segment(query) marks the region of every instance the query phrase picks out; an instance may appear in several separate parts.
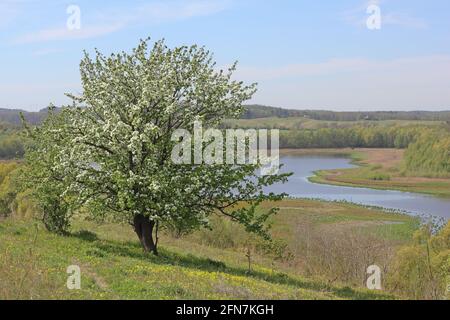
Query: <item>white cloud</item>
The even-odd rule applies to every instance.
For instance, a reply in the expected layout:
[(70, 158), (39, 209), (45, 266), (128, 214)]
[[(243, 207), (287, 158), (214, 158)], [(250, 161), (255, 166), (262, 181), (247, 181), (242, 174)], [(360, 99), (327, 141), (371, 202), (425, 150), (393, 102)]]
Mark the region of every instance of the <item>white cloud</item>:
[(422, 19), (417, 18), (407, 15), (409, 14), (393, 13), (387, 13), (381, 17), (382, 24), (387, 25), (399, 26), (407, 28), (418, 29), (424, 29), (428, 27), (427, 23)]
[(6, 27), (12, 22), (19, 16), (20, 12), (19, 4), (16, 2), (6, 1), (4, 2), (0, 2), (0, 29)]
[(69, 104), (71, 101), (64, 94), (64, 92), (80, 92), (81, 88), (79, 83), (66, 83), (62, 82), (54, 83), (47, 82), (43, 83), (31, 82), (12, 83), (8, 82), (4, 83), (0, 82), (0, 106), (3, 108), (17, 108), (32, 111), (39, 110), (48, 106), (50, 102), (57, 104), (55, 105)]
[(408, 13), (404, 12), (395, 12), (389, 11), (385, 8), (389, 6), (386, 5), (387, 1), (377, 0), (366, 1), (363, 5), (347, 10), (341, 13), (341, 19), (346, 23), (358, 27), (362, 28), (366, 28), (366, 21), (369, 16), (366, 11), (369, 5), (376, 5), (380, 7), (381, 11), (381, 27), (386, 26), (397, 26), (410, 29), (424, 29), (428, 27), (427, 23), (424, 19), (412, 16)]
[[(147, 4), (132, 8), (114, 8), (110, 9), (105, 12), (95, 14), (87, 18), (81, 6), (81, 29), (77, 30), (68, 30), (65, 25), (54, 28), (49, 28), (40, 30), (19, 36), (13, 42), (16, 44), (21, 44), (62, 40), (85, 39), (98, 37), (113, 33), (134, 24), (156, 24), (181, 20), (197, 17), (211, 15), (224, 10), (229, 6), (231, 0), (218, 0), (214, 1), (198, 0), (183, 1), (179, 0), (177, 1), (164, 1)], [(89, 20), (96, 21), (96, 24), (90, 24)]]
[(158, 22), (162, 22), (185, 19), (201, 16), (206, 16), (217, 13), (226, 9), (230, 2), (228, 1), (206, 1), (202, 1), (166, 2), (155, 3), (146, 5), (140, 8), (136, 11), (132, 20), (142, 20)]
[(122, 28), (122, 25), (105, 25), (103, 26), (95, 26), (83, 27), (78, 30), (70, 30), (65, 27), (50, 29), (46, 29), (40, 30), (34, 33), (26, 34), (15, 39), (14, 44), (21, 44), (52, 41), (60, 40), (64, 40), (83, 39), (92, 38), (104, 35), (114, 32)]
[[(251, 66), (238, 66), (235, 78), (248, 82), (259, 82), (258, 91), (252, 102), (290, 108), (346, 110), (437, 110), (450, 109), (450, 55), (427, 56), (380, 60), (355, 58), (341, 59), (332, 59), (317, 63), (306, 64), (289, 64), (271, 68)], [(0, 83), (0, 106), (6, 107), (13, 106), (36, 110), (45, 106), (51, 101), (57, 104), (68, 103), (62, 92), (79, 92), (81, 88), (79, 83), (6, 83)]]
[(297, 64), (281, 66), (276, 68), (239, 67), (235, 78), (249, 82), (259, 82), (259, 90), (252, 102), (295, 108), (329, 109), (346, 110), (405, 110), (416, 109), (435, 110), (450, 109), (450, 92), (448, 88), (450, 81), (450, 55), (436, 55), (386, 60), (352, 59), (335, 59), (313, 64)]
[(352, 58), (354, 59), (330, 59), (330, 60), (318, 63), (306, 64), (293, 64), (275, 67), (264, 67), (264, 68), (248, 66), (242, 66), (238, 68), (237, 75), (242, 78), (249, 80), (261, 81), (262, 80), (274, 80), (282, 78), (316, 76), (327, 75), (342, 72), (348, 72), (365, 69), (371, 66), (374, 63), (366, 59)]
[(34, 56), (45, 56), (53, 54), (58, 53), (64, 52), (65, 50), (61, 48), (43, 48), (33, 51), (32, 54)]

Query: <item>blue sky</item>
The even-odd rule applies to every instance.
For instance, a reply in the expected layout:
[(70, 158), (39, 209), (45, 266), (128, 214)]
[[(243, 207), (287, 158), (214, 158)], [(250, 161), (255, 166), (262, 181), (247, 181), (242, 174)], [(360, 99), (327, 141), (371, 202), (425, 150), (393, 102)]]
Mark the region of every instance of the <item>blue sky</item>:
[[(239, 61), (236, 77), (247, 82), (258, 82), (259, 91), (251, 102), (300, 109), (365, 110), (437, 110), (450, 109), (450, 0), (396, 0), (374, 1), (354, 0), (290, 1), (252, 0), (86, 1), (75, 1), (0, 0), (0, 107), (38, 110), (52, 102), (58, 104), (67, 103), (64, 92), (81, 92), (78, 69), (83, 49), (92, 52), (95, 47), (105, 53), (132, 49), (140, 38), (165, 39), (170, 46), (196, 43), (205, 46), (212, 51), (219, 66), (230, 65), (235, 59)], [(373, 3), (381, 9), (381, 29), (369, 30), (365, 23), (370, 15), (365, 11)], [(80, 8), (81, 30), (68, 30), (66, 23), (70, 15), (66, 11), (70, 4)]]

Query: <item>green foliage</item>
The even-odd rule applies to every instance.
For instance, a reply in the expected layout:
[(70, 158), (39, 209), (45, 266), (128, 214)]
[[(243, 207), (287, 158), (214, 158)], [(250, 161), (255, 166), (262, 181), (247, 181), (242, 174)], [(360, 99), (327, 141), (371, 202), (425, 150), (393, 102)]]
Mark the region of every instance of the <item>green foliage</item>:
[[(275, 117), (284, 119), (293, 117), (318, 120), (323, 121), (380, 121), (393, 120), (416, 121), (450, 121), (450, 111), (396, 111), (350, 112), (341, 112), (321, 110), (296, 110), (258, 105), (246, 105), (243, 113), (241, 116), (242, 119), (259, 119), (271, 117)], [(36, 112), (27, 112), (22, 110), (0, 109), (0, 120), (12, 126), (19, 126), (21, 123), (20, 113), (23, 113), (27, 122), (36, 125), (42, 123), (47, 116), (48, 112), (46, 108)]]
[(74, 102), (72, 106), (64, 108), (57, 114), (51, 113), (42, 126), (30, 131), (34, 142), (27, 157), (27, 164), (31, 169), (32, 182), (38, 185), (34, 193), (44, 212), (44, 217), (65, 217), (75, 208), (86, 207), (94, 217), (109, 215), (118, 220), (132, 223), (135, 216), (141, 215), (166, 227), (178, 229), (182, 232), (208, 224), (208, 217), (215, 211), (243, 224), (247, 231), (268, 236), (264, 222), (275, 210), (261, 215), (255, 210), (264, 199), (279, 200), (283, 195), (264, 195), (262, 191), (265, 186), (281, 181), (285, 181), (288, 175), (257, 176), (261, 164), (248, 164), (236, 166), (227, 164), (207, 165), (175, 164), (171, 159), (171, 152), (176, 142), (172, 140), (172, 133), (178, 129), (192, 130), (194, 121), (201, 121), (204, 127), (216, 127), (224, 118), (237, 117), (243, 110), (242, 103), (250, 98), (256, 90), (254, 86), (231, 80), (235, 65), (226, 72), (216, 70), (210, 53), (203, 48), (195, 46), (170, 49), (161, 41), (156, 42), (150, 50), (148, 41), (141, 41), (131, 54), (121, 53), (107, 57), (98, 52), (93, 60), (87, 53), (80, 66), (83, 90), (81, 97), (70, 95)]
[(17, 218), (28, 218), (35, 217), (38, 211), (30, 195), (30, 190), (24, 190), (23, 185), (23, 167), (20, 162), (12, 161), (4, 161), (0, 163), (0, 216), (13, 216)]
[[(432, 125), (422, 123), (418, 124), (394, 122), (380, 122), (372, 121), (364, 122), (360, 121), (356, 122), (322, 122), (314, 120), (291, 118), (269, 118), (265, 120), (251, 120), (227, 121), (223, 123), (223, 127), (235, 127), (280, 128), (280, 148), (287, 148), (386, 148), (393, 148), (406, 149), (405, 158), (403, 165), (403, 174), (408, 175), (438, 177), (450, 177), (450, 127), (446, 124), (437, 122)], [(390, 176), (374, 175), (369, 179), (378, 180), (389, 180)]]
[(317, 120), (338, 121), (350, 121), (369, 120), (373, 121), (394, 120), (415, 120), (444, 121), (450, 119), (450, 111), (384, 111), (362, 112), (358, 111), (354, 112), (340, 112), (321, 110), (296, 110), (258, 105), (248, 105), (242, 116), (243, 119), (250, 119), (272, 117), (286, 118), (289, 117), (303, 117)]
[(450, 134), (447, 130), (443, 129), (439, 131), (435, 130), (427, 130), (422, 133), (415, 143), (411, 144), (405, 153), (405, 167), (406, 173), (436, 177), (450, 177)]
[(71, 219), (70, 209), (67, 203), (56, 197), (47, 197), (43, 202), (41, 199), (42, 217), (42, 221), (48, 231), (53, 232), (59, 234), (67, 234), (70, 226), (70, 217)]
[(31, 143), (27, 145), (25, 164), (21, 172), (21, 186), (22, 190), (27, 192), (37, 205), (39, 215), (48, 231), (60, 234), (66, 234), (70, 226), (70, 218), (74, 210), (73, 204), (70, 200), (71, 195), (66, 192), (65, 172), (56, 166), (59, 156), (60, 149), (58, 145), (66, 142), (57, 129), (67, 120), (61, 115), (57, 115), (52, 112), (53, 108), (49, 107), (50, 115), (40, 127), (30, 128), (24, 121)]
[(210, 226), (206, 229), (202, 229), (195, 233), (192, 237), (197, 241), (202, 244), (219, 248), (223, 249), (236, 248), (242, 248), (246, 242), (248, 242), (251, 237), (250, 235), (246, 233), (243, 227), (234, 222), (229, 219), (221, 217), (212, 217), (210, 220)]
[(11, 159), (22, 158), (24, 154), (25, 150), (24, 146), (26, 142), (19, 129), (16, 127), (8, 124), (0, 123), (0, 159)]
[(10, 215), (13, 210), (14, 205), (14, 201), (18, 192), (17, 187), (17, 183), (16, 179), (17, 171), (19, 164), (16, 162), (0, 162), (0, 215), (6, 216)]
[(378, 181), (389, 181), (391, 179), (390, 175), (386, 174), (387, 173), (377, 172), (372, 172), (367, 175), (367, 177), (368, 179)]
[(161, 226), (163, 230), (167, 230), (172, 236), (176, 238), (180, 238), (189, 234), (203, 226), (202, 221), (200, 221), (194, 216), (184, 215), (180, 217), (174, 217), (165, 221), (165, 223)]
[(436, 234), (433, 234), (431, 225), (427, 225), (415, 233), (414, 237), (415, 241), (412, 245), (404, 247), (398, 251), (396, 258), (393, 264), (391, 274), (388, 280), (390, 288), (395, 291), (400, 292), (413, 299), (442, 299), (449, 298), (449, 291), (447, 290), (450, 272), (450, 222)]
[(325, 128), (313, 129), (291, 130), (284, 130), (280, 132), (280, 144), (281, 148), (342, 148), (346, 147), (357, 148), (407, 148), (426, 127), (422, 126), (370, 126), (370, 127), (355, 125), (355, 126), (340, 128)]

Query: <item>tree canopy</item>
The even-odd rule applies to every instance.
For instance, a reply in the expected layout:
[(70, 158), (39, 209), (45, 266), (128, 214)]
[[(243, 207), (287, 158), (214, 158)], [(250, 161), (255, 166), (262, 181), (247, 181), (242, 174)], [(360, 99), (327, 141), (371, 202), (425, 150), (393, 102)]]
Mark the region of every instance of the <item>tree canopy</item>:
[(257, 172), (262, 163), (237, 165), (221, 164), (176, 164), (171, 161), (171, 152), (177, 142), (170, 138), (176, 129), (192, 130), (194, 122), (199, 121), (206, 127), (216, 127), (224, 118), (239, 117), (243, 110), (242, 103), (251, 98), (256, 89), (256, 84), (246, 85), (231, 78), (236, 65), (225, 71), (217, 70), (211, 54), (205, 49), (196, 45), (168, 48), (163, 41), (158, 41), (149, 49), (149, 39), (141, 41), (131, 53), (120, 52), (107, 57), (97, 51), (93, 59), (86, 53), (80, 65), (83, 92), (81, 96), (67, 95), (73, 99), (73, 104), (49, 116), (42, 126), (30, 131), (36, 142), (28, 158), (32, 160), (44, 153), (48, 156), (45, 161), (28, 161), (29, 165), (45, 175), (45, 179), (39, 178), (35, 182), (47, 186), (57, 180), (58, 191), (57, 196), (71, 203), (71, 208), (87, 207), (89, 212), (97, 218), (109, 216), (132, 224), (145, 250), (157, 253), (157, 236), (152, 232), (162, 226), (187, 230), (208, 225), (208, 216), (214, 213), (223, 214), (244, 225), (248, 231), (267, 236), (265, 221), (275, 210), (263, 213), (256, 209), (263, 200), (280, 200), (284, 195), (267, 194), (263, 192), (264, 187), (276, 182), (286, 181), (288, 174), (260, 176)]

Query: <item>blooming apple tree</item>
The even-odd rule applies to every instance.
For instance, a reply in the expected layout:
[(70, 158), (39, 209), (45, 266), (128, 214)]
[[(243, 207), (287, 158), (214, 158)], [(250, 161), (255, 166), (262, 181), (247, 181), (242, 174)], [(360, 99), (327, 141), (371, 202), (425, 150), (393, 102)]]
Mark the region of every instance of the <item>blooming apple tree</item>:
[[(93, 59), (86, 52), (80, 66), (83, 91), (80, 96), (70, 95), (74, 103), (51, 117), (59, 117), (60, 121), (53, 121), (36, 135), (41, 136), (51, 137), (53, 154), (52, 170), (59, 173), (61, 196), (72, 201), (73, 206), (84, 206), (96, 217), (110, 216), (131, 223), (145, 250), (157, 254), (157, 231), (159, 227), (170, 226), (186, 230), (208, 225), (208, 217), (214, 213), (222, 214), (244, 225), (248, 231), (267, 236), (265, 220), (277, 210), (261, 212), (256, 208), (264, 200), (280, 200), (284, 195), (267, 194), (263, 192), (264, 187), (288, 179), (286, 174), (262, 176), (257, 173), (260, 163), (239, 165), (219, 164), (176, 164), (171, 159), (172, 148), (179, 142), (172, 139), (173, 132), (178, 129), (192, 130), (194, 122), (199, 121), (206, 127), (217, 127), (223, 119), (239, 116), (243, 110), (242, 103), (251, 98), (256, 88), (255, 84), (246, 85), (231, 78), (236, 65), (225, 71), (217, 70), (210, 53), (200, 46), (182, 46), (171, 49), (162, 41), (158, 41), (150, 48), (148, 39), (142, 41), (131, 53), (122, 52), (107, 57), (97, 51)], [(43, 147), (32, 152), (45, 152)]]

